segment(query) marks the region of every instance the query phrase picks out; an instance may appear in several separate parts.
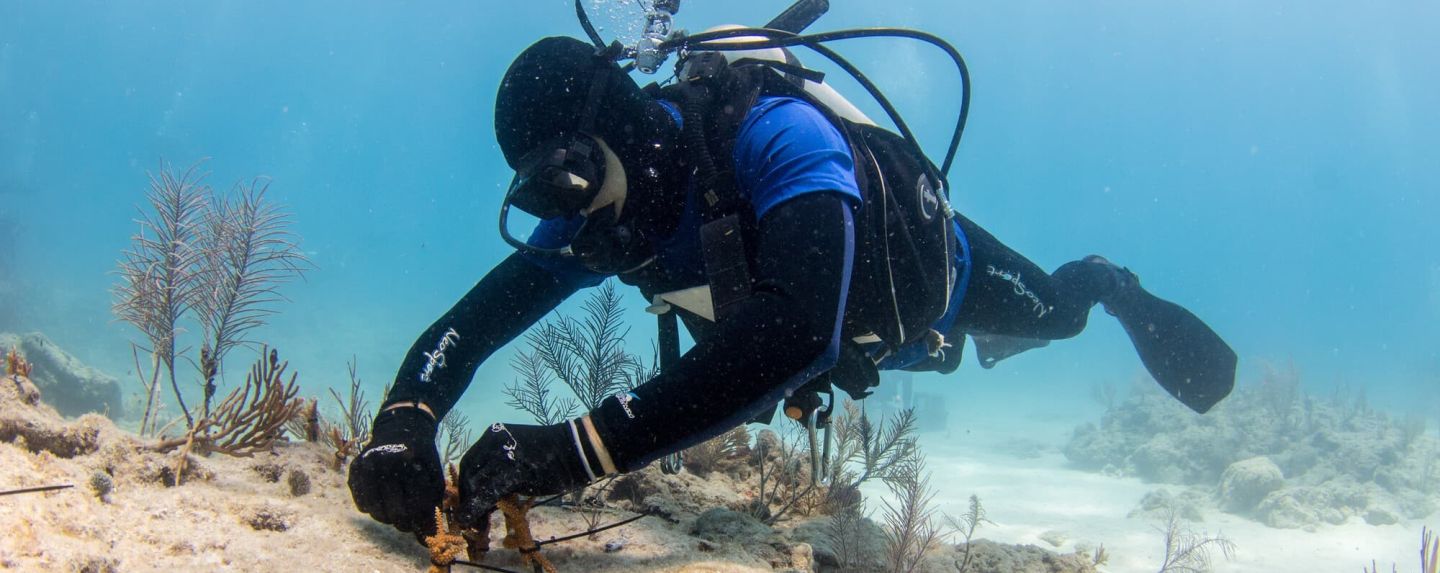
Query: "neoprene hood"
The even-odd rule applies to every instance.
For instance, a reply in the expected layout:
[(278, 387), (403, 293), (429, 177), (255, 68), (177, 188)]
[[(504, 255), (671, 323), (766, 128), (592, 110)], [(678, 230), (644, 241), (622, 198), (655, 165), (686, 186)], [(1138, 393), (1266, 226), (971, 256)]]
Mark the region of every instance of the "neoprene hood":
[(595, 46), (573, 38), (549, 37), (532, 44), (514, 60), (501, 82), (495, 106), (496, 137), (507, 163), (513, 168), (518, 168), (520, 158), (543, 143), (559, 135), (577, 131), (593, 83), (604, 76), (606, 84), (598, 99), (592, 135), (602, 138), (615, 151), (630, 174), (642, 174), (656, 156), (657, 146), (667, 146), (679, 131), (665, 108), (649, 96), (613, 61), (596, 57)]

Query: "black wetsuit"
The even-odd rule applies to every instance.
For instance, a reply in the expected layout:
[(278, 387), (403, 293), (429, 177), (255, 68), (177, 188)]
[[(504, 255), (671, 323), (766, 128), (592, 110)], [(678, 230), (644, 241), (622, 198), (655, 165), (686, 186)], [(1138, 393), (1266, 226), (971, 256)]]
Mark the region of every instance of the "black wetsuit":
[[(770, 204), (754, 198), (762, 213), (754, 228), (753, 293), (724, 320), (697, 330), (697, 321), (687, 320), (697, 342), (676, 364), (621, 398), (605, 400), (590, 416), (620, 470), (632, 471), (660, 457), (714, 436), (751, 419), (836, 363), (842, 337), (861, 333), (846, 331), (844, 318), (855, 243), (855, 189), (828, 191), (817, 189)], [(385, 404), (420, 399), (442, 418), (466, 389), (480, 364), (574, 294), (582, 285), (555, 270), (517, 253), (505, 259), (420, 336), (407, 355)], [(1110, 271), (1094, 263), (1073, 262), (1050, 276), (962, 216), (958, 224), (969, 245), (969, 261), (968, 284), (955, 287), (963, 302), (955, 324), (965, 331), (1049, 339), (1073, 336), (1083, 328), (1089, 308), (1114, 285)], [(674, 277), (648, 270), (618, 277), (648, 294), (675, 289)], [(811, 160), (816, 152), (776, 144), (767, 138), (755, 149), (792, 161)], [(829, 137), (833, 148), (845, 142), (817, 113), (811, 129), (831, 132), (799, 134), (804, 137)], [(669, 210), (653, 225), (674, 230), (679, 210)], [(828, 160), (849, 161), (847, 146), (842, 157)], [(755, 176), (757, 186), (767, 180), (763, 174)]]
[[(626, 404), (609, 399), (592, 415), (618, 466), (625, 472), (720, 433), (774, 405), (800, 382), (790, 378), (823, 358), (842, 297), (850, 207), (837, 195), (813, 194), (788, 201), (769, 214), (759, 240), (755, 293), (738, 312), (683, 356), (678, 365), (633, 390), (637, 399)], [(386, 403), (419, 398), (443, 418), (468, 386), (479, 364), (554, 309), (575, 290), (518, 254), (506, 258), (422, 335), (408, 353)], [(1096, 264), (1071, 261), (1050, 275), (963, 217), (960, 222), (970, 241), (974, 265), (960, 318), (965, 327), (989, 333), (1047, 339), (1072, 337), (1084, 327), (1089, 309), (1114, 286), (1110, 272)], [(795, 245), (806, 245), (807, 254), (795, 253)], [(432, 359), (443, 361), (444, 368), (430, 367)], [(448, 348), (438, 348), (453, 330)]]
[(1061, 266), (1052, 274), (1044, 272), (1041, 268), (968, 219), (957, 214), (960, 225), (969, 243), (972, 255), (970, 279), (958, 319), (960, 327), (969, 333), (982, 333), (1048, 340), (1056, 340), (1075, 336), (1084, 329), (1090, 309), (1117, 286), (1113, 271), (1101, 264), (1074, 260)]
[[(809, 367), (835, 361), (827, 352), (838, 333), (836, 322), (843, 306), (853, 232), (851, 208), (838, 194), (815, 193), (792, 199), (774, 208), (759, 227), (754, 293), (671, 368), (633, 390), (634, 400), (607, 400), (590, 415), (621, 471), (635, 470), (661, 456), (720, 433), (770, 407), (805, 380), (794, 380), (796, 374)], [(441, 418), (451, 409), (470, 382), (479, 364), (553, 309), (574, 291), (550, 273), (517, 254), (504, 260), (422, 335), (407, 355), (386, 402), (421, 399)], [(442, 367), (430, 367), (437, 349), (446, 339)], [(802, 256), (806, 264), (794, 264)]]

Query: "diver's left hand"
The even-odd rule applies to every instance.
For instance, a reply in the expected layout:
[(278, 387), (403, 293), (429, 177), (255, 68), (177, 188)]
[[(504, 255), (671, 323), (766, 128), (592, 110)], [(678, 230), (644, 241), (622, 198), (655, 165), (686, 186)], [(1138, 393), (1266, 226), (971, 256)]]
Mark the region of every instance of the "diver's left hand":
[(473, 526), (484, 521), (502, 497), (514, 493), (529, 496), (544, 496), (564, 493), (587, 485), (589, 481), (580, 465), (571, 433), (565, 423), (543, 426), (495, 423), (491, 425), (464, 455), (460, 463), (460, 502), (456, 515), (462, 526)]

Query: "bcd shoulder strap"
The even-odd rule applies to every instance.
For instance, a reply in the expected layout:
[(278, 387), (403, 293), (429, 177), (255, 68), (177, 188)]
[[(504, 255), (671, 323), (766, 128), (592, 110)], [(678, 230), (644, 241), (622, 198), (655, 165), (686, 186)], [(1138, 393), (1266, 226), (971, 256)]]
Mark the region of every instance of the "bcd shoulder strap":
[(731, 69), (722, 54), (702, 53), (691, 57), (687, 62), (681, 82), (662, 90), (661, 97), (679, 102), (682, 118), (682, 139), (688, 161), (694, 170), (694, 183), (701, 196), (704, 223), (700, 229), (702, 252), (716, 320), (723, 320), (737, 304), (751, 295), (750, 254), (744, 237), (749, 233), (753, 217), (741, 217), (750, 211), (750, 204), (741, 196), (735, 178), (733, 157), (734, 135), (759, 96), (761, 86), (751, 84), (745, 76)]

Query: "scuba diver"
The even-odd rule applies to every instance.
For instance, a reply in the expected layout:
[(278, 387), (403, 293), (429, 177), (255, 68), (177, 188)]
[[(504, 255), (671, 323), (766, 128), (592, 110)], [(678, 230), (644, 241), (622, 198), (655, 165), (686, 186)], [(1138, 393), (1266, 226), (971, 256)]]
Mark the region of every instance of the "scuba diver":
[[(813, 89), (818, 76), (787, 58), (728, 58), (717, 53), (690, 52), (674, 85), (639, 87), (610, 47), (554, 36), (534, 43), (517, 57), (502, 78), (495, 106), (495, 131), (502, 154), (516, 174), (501, 207), (501, 234), (516, 248), (416, 339), (374, 421), (370, 440), (351, 466), (348, 482), (358, 509), (404, 531), (430, 532), (444, 493), (444, 475), (435, 443), (437, 427), (468, 386), (481, 363), (577, 292), (612, 277), (638, 288), (662, 313), (683, 321), (695, 345), (661, 364), (659, 374), (577, 418), (550, 425), (495, 423), (487, 427), (459, 462), (460, 524), (480, 523), (506, 495), (542, 496), (572, 491), (610, 475), (631, 472), (750, 421), (766, 419), (782, 401), (790, 418), (813, 416), (821, 393), (834, 386), (862, 398), (883, 369), (950, 372), (958, 366), (965, 336), (975, 339), (983, 364), (1083, 331), (1090, 309), (1098, 303), (1123, 323), (1147, 368), (1178, 399), (1201, 414), (1227, 395), (1233, 385), (1235, 354), (1205, 324), (1180, 307), (1148, 294), (1134, 273), (1099, 256), (1084, 257), (1048, 273), (948, 206), (943, 175), (911, 145)], [(512, 206), (541, 219), (527, 240), (511, 237), (506, 218)]]

